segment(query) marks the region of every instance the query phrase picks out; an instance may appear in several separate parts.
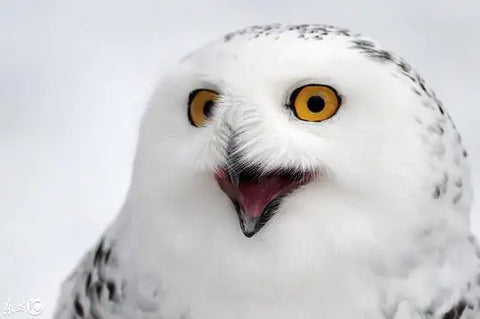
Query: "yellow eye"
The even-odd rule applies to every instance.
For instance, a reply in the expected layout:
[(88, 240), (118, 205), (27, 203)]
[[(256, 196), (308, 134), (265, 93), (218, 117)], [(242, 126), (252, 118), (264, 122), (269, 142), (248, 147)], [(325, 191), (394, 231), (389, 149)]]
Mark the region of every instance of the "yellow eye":
[(316, 122), (325, 120), (333, 116), (337, 111), (340, 105), (340, 98), (334, 89), (325, 85), (309, 84), (296, 89), (292, 94), (290, 98), (290, 106), (298, 118), (305, 121)]
[(214, 91), (205, 89), (198, 89), (191, 92), (189, 96), (188, 105), (188, 115), (190, 122), (193, 126), (200, 127), (205, 125), (207, 121), (211, 116), (215, 105), (215, 102), (218, 97), (218, 93)]

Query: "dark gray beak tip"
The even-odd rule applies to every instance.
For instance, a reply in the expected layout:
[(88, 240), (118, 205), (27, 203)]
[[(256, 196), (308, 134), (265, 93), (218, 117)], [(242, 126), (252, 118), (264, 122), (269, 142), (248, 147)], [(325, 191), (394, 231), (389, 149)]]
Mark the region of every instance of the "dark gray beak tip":
[(238, 207), (237, 211), (241, 228), (241, 230), (246, 237), (249, 238), (253, 237), (259, 230), (262, 227), (258, 227), (260, 226), (260, 217), (250, 217), (246, 214), (244, 210), (238, 206), (236, 207)]
[(245, 237), (250, 238), (254, 236), (256, 232), (251, 232), (243, 231), (243, 235), (244, 233)]
[(279, 202), (281, 198), (280, 198), (275, 201), (271, 202), (262, 213), (260, 216), (256, 217), (249, 216), (239, 204), (234, 200), (232, 200), (236, 210), (238, 217), (240, 225), (241, 230), (245, 237), (250, 238), (260, 231), (263, 227), (275, 213)]

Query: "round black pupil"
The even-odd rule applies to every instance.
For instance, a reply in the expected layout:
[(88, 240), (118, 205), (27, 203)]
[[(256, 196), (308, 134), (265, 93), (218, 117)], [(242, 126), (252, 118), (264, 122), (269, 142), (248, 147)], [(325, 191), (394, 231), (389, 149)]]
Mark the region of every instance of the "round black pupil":
[(319, 96), (313, 96), (308, 99), (307, 104), (308, 109), (312, 112), (315, 113), (321, 112), (324, 108), (325, 106), (325, 102), (323, 98)]
[(211, 116), (214, 104), (214, 101), (212, 100), (208, 100), (205, 104), (204, 106), (204, 110), (203, 111), (205, 115), (207, 118)]

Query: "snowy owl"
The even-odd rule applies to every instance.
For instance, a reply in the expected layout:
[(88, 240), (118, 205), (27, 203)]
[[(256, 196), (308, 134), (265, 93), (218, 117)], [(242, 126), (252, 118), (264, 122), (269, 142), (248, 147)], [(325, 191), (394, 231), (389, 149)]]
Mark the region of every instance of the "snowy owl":
[(130, 190), (120, 214), (63, 284), (55, 318), (257, 319), (339, 319), (480, 318), (479, 258), (476, 243), (469, 230), (471, 195), (467, 154), (451, 118), (434, 93), (407, 63), (369, 39), (347, 30), (325, 25), (275, 25), (250, 27), (224, 36), (184, 58), (160, 83), (143, 118)]

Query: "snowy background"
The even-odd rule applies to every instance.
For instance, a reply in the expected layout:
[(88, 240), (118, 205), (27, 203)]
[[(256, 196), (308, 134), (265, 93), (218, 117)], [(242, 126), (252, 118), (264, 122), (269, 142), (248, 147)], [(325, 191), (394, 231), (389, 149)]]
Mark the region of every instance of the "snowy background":
[[(477, 190), (476, 197), (480, 199), (480, 96), (480, 4), (479, 0), (435, 1), (400, 0), (396, 1), (305, 1), (241, 1), (204, 0), (184, 2), (160, 0), (0, 0), (0, 313), (10, 297), (14, 306), (31, 298), (41, 298), (45, 311), (38, 318), (51, 318), (60, 281), (67, 275), (83, 252), (93, 243), (121, 206), (128, 186), (140, 115), (162, 68), (203, 44), (227, 32), (249, 25), (276, 22), (299, 23), (325, 23), (343, 26), (370, 36), (405, 58), (416, 67), (445, 103), (463, 135), (465, 144), (470, 153)], [(473, 213), (473, 229), (480, 235), (480, 217)], [(11, 318), (28, 318), (27, 314), (17, 313)], [(474, 211), (480, 212), (480, 205), (476, 204)]]

